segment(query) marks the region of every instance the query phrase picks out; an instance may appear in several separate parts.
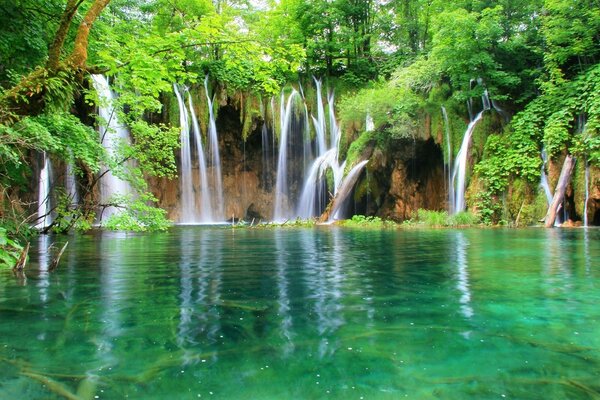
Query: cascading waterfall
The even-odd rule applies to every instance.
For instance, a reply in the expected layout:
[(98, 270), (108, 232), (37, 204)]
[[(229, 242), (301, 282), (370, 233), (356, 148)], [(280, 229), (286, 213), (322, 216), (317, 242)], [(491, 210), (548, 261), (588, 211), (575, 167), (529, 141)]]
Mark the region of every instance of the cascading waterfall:
[[(485, 89), (482, 99), (483, 109), (471, 120), (463, 137), (463, 140), (455, 161), (452, 177), (452, 185), (455, 191), (454, 210), (454, 214), (464, 211), (465, 205), (466, 172), (466, 168), (468, 159), (468, 152), (473, 132), (476, 126), (483, 116), (484, 112), (490, 109), (490, 103), (487, 91)], [(472, 106), (470, 101), (469, 104), (470, 113), (472, 113)]]
[[(335, 115), (335, 97), (333, 92), (328, 93), (327, 100), (329, 121), (327, 125), (322, 93), (322, 82), (314, 77), (317, 97), (317, 116), (312, 116), (313, 123), (315, 130), (316, 151), (317, 155), (305, 176), (302, 192), (296, 210), (298, 217), (307, 219), (315, 217), (324, 211), (325, 204), (321, 200), (326, 198), (325, 173), (330, 168), (333, 176), (333, 193), (334, 199), (345, 183), (350, 191), (356, 182), (359, 173), (367, 162), (362, 162), (353, 168), (345, 180), (344, 175), (346, 161), (339, 163), (339, 146), (341, 134)], [(374, 123), (368, 114), (366, 124), (368, 130), (374, 130)], [(338, 213), (331, 213), (332, 218), (338, 218)], [(329, 140), (327, 140), (327, 126), (329, 126)], [(337, 203), (343, 203), (343, 199)]]
[(275, 196), (274, 213), (273, 220), (280, 221), (290, 217), (289, 208), (288, 173), (287, 158), (288, 160), (288, 144), (291, 128), (291, 122), (293, 111), (293, 106), (295, 99), (299, 97), (298, 92), (294, 89), (289, 96), (286, 103), (284, 93), (281, 94), (280, 107), (280, 127), (279, 150), (276, 181)]
[[(118, 117), (113, 105), (116, 96), (110, 89), (109, 83), (106, 77), (102, 75), (92, 75), (93, 84), (98, 94), (100, 101), (98, 114), (106, 125), (101, 124), (99, 128), (100, 139), (101, 143), (109, 155), (119, 167), (123, 167), (123, 161), (118, 159), (118, 148), (123, 143), (127, 143), (130, 141), (128, 129), (119, 122)], [(123, 196), (131, 196), (132, 192), (130, 184), (126, 181), (116, 176), (109, 170), (103, 168), (101, 172), (102, 176), (100, 180), (100, 203), (104, 206), (113, 202), (113, 197), (118, 195)], [(104, 220), (118, 211), (117, 207), (111, 206), (104, 209), (101, 216), (100, 221)]]
[(454, 214), (464, 211), (465, 206), (465, 202), (464, 198), (465, 192), (466, 167), (468, 159), (468, 151), (472, 134), (477, 124), (483, 117), (484, 110), (482, 110), (475, 118), (474, 120), (470, 122), (465, 133), (461, 146), (456, 158), (452, 178), (452, 185), (455, 189)]
[(208, 83), (208, 74), (205, 78), (204, 84), (209, 112), (209, 121), (208, 128), (209, 146), (211, 157), (212, 177), (213, 185), (215, 192), (214, 196), (215, 203), (213, 203), (214, 217), (221, 221), (225, 219), (224, 212), (223, 190), (222, 183), (221, 165), (219, 151), (218, 135), (215, 118), (213, 105), (214, 101), (209, 94)]
[(344, 179), (338, 191), (333, 203), (332, 210), (330, 214), (329, 221), (337, 220), (342, 217), (343, 206), (348, 196), (351, 192), (363, 169), (370, 160), (363, 160), (356, 165), (352, 168)]
[(36, 229), (45, 229), (52, 223), (50, 198), (51, 184), (51, 162), (45, 151), (42, 154), (42, 167), (40, 170), (38, 196), (38, 204)]
[(371, 132), (375, 130), (375, 126), (374, 121), (370, 113), (367, 113), (365, 123), (365, 131), (367, 132)]
[(586, 158), (585, 163), (585, 172), (584, 176), (585, 186), (584, 205), (583, 218), (583, 225), (584, 227), (588, 227), (588, 213), (589, 191), (589, 181), (590, 169), (588, 160)]
[(454, 188), (452, 180), (452, 149), (449, 122), (447, 112), (444, 106), (442, 106), (441, 109), (444, 121), (445, 135), (446, 141), (447, 155), (448, 157), (446, 169), (447, 169), (448, 205), (448, 209), (451, 214), (455, 209), (455, 199)]
[(196, 143), (196, 151), (199, 168), (199, 188), (201, 196), (200, 222), (205, 223), (215, 222), (212, 203), (211, 202), (211, 193), (208, 178), (206, 159), (204, 152), (199, 124), (195, 111), (191, 95), (188, 91), (188, 102), (192, 125), (195, 143)]
[(548, 179), (546, 173), (547, 158), (547, 154), (544, 147), (541, 152), (541, 156), (543, 163), (542, 162), (541, 172), (540, 185), (543, 189), (545, 194), (548, 207), (553, 200), (553, 196), (549, 186)]
[(180, 222), (185, 223), (193, 223), (198, 221), (198, 216), (196, 211), (192, 175), (192, 164), (189, 125), (189, 116), (184, 102), (182, 90), (174, 83), (174, 90), (177, 100), (179, 108), (180, 130), (180, 141), (181, 145), (180, 154), (181, 161), (180, 176), (181, 204), (181, 215)]
[(336, 149), (331, 149), (324, 154), (318, 157), (313, 163), (305, 179), (302, 192), (298, 206), (297, 215), (302, 218), (311, 218), (319, 212), (317, 204), (321, 197), (319, 192), (322, 186), (320, 181), (328, 166), (332, 164), (335, 158)]

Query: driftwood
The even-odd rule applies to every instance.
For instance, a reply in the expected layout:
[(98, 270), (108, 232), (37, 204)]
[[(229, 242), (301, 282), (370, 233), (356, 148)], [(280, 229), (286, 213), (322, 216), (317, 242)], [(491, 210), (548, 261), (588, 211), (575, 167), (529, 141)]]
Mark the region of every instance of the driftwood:
[(13, 268), (13, 272), (22, 272), (25, 268), (27, 261), (27, 256), (29, 251), (30, 245), (29, 241), (21, 253), (19, 258), (17, 262)]
[(52, 272), (57, 268), (61, 258), (69, 242), (67, 241), (59, 252), (55, 258), (52, 262), (48, 270), (48, 272)]
[(564, 161), (560, 176), (556, 186), (553, 199), (549, 206), (545, 219), (545, 227), (548, 228), (554, 226), (558, 209), (563, 201), (566, 189), (571, 179), (571, 177), (575, 164), (575, 160), (573, 156), (567, 155)]
[(73, 400), (82, 400), (82, 398), (75, 394), (70, 391), (67, 387), (60, 383), (54, 380), (43, 375), (31, 372), (23, 371), (25, 372), (21, 372), (21, 375), (26, 376), (44, 385), (47, 389), (53, 393), (66, 399)]

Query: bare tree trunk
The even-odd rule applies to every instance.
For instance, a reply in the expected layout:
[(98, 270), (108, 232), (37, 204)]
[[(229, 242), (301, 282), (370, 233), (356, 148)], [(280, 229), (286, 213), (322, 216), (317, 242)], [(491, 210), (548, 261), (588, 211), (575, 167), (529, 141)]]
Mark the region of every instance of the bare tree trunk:
[(567, 155), (564, 161), (560, 176), (556, 186), (553, 199), (549, 206), (545, 219), (545, 227), (553, 227), (555, 222), (557, 211), (564, 198), (566, 188), (570, 182), (575, 163), (575, 159), (571, 155)]

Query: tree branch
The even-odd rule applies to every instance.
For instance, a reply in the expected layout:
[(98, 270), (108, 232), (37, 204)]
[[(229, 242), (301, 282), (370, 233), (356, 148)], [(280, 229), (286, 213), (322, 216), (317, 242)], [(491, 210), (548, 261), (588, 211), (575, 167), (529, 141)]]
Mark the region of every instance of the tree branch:
[(83, 20), (79, 26), (75, 40), (73, 51), (69, 58), (69, 63), (76, 68), (84, 69), (87, 59), (87, 52), (89, 33), (93, 24), (100, 14), (111, 0), (95, 0), (91, 7), (88, 10)]

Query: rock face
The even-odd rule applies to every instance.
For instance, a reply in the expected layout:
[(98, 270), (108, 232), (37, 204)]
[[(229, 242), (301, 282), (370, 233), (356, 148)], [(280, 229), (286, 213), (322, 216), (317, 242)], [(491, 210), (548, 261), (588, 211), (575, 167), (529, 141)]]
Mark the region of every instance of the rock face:
[[(245, 143), (241, 135), (242, 129), (239, 113), (234, 107), (228, 104), (221, 107), (216, 121), (219, 138), (224, 199), (224, 212), (226, 220), (243, 218), (251, 220), (266, 220), (271, 217), (273, 206), (273, 200), (271, 183), (275, 180), (268, 168), (263, 171), (262, 146), (260, 133), (255, 127)], [(150, 179), (149, 185), (153, 193), (159, 200), (159, 206), (167, 210), (169, 218), (175, 221), (179, 220), (181, 211), (179, 206), (181, 194), (178, 179), (169, 180), (163, 179)], [(198, 180), (199, 169), (197, 164), (193, 166), (192, 176), (195, 187), (194, 192), (198, 192)], [(211, 174), (211, 166), (207, 172)]]
[(409, 219), (417, 209), (422, 208), (433, 210), (443, 210), (446, 206), (446, 195), (443, 165), (443, 156), (440, 148), (432, 139), (424, 140), (403, 139), (395, 142), (388, 152), (384, 153), (379, 150), (373, 152), (369, 166), (369, 170), (372, 176), (373, 184), (372, 192), (374, 196), (367, 206), (365, 211), (369, 214), (400, 221)]
[[(391, 146), (385, 153), (380, 150), (374, 150), (373, 146), (366, 148), (361, 158), (371, 160), (359, 179), (357, 189), (354, 194), (354, 201), (349, 210), (351, 214), (358, 213), (400, 220), (408, 219), (419, 208), (442, 210), (446, 205), (446, 199), (442, 151), (433, 139), (423, 140), (402, 139), (393, 141)], [(224, 104), (219, 110), (217, 121), (222, 168), (225, 219), (270, 220), (273, 212), (277, 157), (277, 151), (273, 152), (272, 136), (269, 131), (270, 148), (266, 158), (263, 153), (261, 129), (256, 122), (247, 140), (243, 140), (239, 111), (232, 104)], [(150, 188), (159, 201), (159, 206), (167, 210), (170, 219), (178, 222), (180, 215), (180, 189), (178, 180), (150, 179)], [(290, 197), (298, 197), (302, 186), (303, 164), (301, 135), (290, 139), (288, 163)], [(198, 184), (198, 165), (193, 165), (193, 183)], [(299, 126), (298, 132), (302, 132), (301, 121)]]

